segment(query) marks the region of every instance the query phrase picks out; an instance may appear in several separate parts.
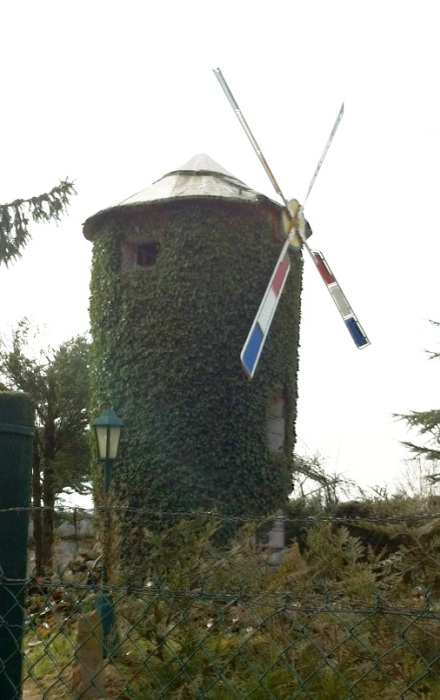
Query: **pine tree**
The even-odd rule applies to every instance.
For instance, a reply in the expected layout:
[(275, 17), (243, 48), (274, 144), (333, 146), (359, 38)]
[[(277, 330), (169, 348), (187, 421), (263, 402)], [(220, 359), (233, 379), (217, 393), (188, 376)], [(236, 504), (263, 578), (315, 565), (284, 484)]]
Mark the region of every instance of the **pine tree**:
[[(440, 409), (433, 409), (425, 411), (412, 411), (407, 414), (395, 414), (395, 417), (406, 422), (409, 428), (415, 429), (421, 437), (425, 438), (425, 444), (423, 445), (408, 441), (403, 441), (403, 443), (413, 453), (431, 461), (435, 461), (440, 459)], [(440, 352), (426, 351), (430, 359), (440, 359)], [(430, 321), (430, 323), (436, 326), (440, 326), (440, 322)]]
[(40, 222), (59, 221), (61, 217), (66, 211), (72, 195), (76, 194), (73, 183), (66, 179), (47, 193), (27, 199), (17, 199), (10, 203), (0, 205), (0, 264), (4, 263), (6, 266), (12, 261), (20, 257), (22, 250), (30, 238), (29, 221)]

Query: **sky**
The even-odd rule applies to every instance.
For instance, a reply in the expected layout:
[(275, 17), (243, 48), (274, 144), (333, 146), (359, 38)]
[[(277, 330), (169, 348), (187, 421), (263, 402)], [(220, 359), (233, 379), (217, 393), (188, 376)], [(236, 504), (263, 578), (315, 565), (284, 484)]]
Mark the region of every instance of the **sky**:
[(0, 269), (0, 326), (5, 335), (23, 315), (44, 328), (52, 346), (87, 330), (91, 247), (82, 234), (82, 222), (101, 209), (118, 203), (200, 153), (207, 153), (247, 185), (276, 199), (269, 181), (211, 71), (219, 66), (287, 198), (303, 199), (343, 100), (346, 111), (304, 211), (313, 229), (312, 247), (322, 250), (372, 343), (362, 351), (356, 350), (311, 260), (305, 259), (300, 356), (297, 452), (307, 457), (319, 455), (324, 468), (365, 486), (394, 486), (409, 455), (399, 442), (412, 437), (393, 414), (438, 407), (438, 365), (428, 361), (425, 349), (439, 350), (440, 332), (428, 320), (440, 321), (438, 273), (440, 242), (437, 208), (440, 152), (439, 45), (436, 0), (369, 0), (300, 0), (199, 2), (195, 0), (162, 2), (79, 0), (74, 5), (48, 0), (5, 0), (0, 8), (2, 81), (0, 199), (2, 203), (48, 191), (63, 178), (73, 179), (78, 193), (60, 225), (32, 225), (32, 239), (19, 261)]

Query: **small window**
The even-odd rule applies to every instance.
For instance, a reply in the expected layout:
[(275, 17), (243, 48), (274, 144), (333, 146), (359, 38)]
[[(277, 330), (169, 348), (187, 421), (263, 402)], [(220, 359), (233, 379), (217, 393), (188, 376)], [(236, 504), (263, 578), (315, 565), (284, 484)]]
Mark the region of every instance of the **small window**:
[(159, 246), (157, 242), (149, 242), (151, 243), (140, 244), (136, 246), (136, 267), (149, 267), (153, 266), (156, 262)]
[(286, 408), (286, 402), (285, 393), (283, 387), (278, 385), (274, 387), (270, 390), (268, 398), (266, 418), (267, 440), (269, 451), (275, 453), (283, 453), (285, 448), (286, 430), (286, 418), (285, 414)]
[(134, 271), (141, 268), (149, 268), (154, 266), (156, 262), (160, 247), (158, 242), (147, 242), (128, 240), (123, 240), (121, 243), (121, 270), (126, 273)]

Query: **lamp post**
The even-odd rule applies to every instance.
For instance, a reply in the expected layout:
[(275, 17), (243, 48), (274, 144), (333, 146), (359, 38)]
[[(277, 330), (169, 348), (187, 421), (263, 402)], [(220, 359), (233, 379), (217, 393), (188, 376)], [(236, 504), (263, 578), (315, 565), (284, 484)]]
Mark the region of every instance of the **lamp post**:
[(109, 535), (108, 528), (109, 521), (108, 500), (108, 494), (111, 481), (113, 465), (118, 458), (119, 444), (123, 422), (113, 410), (109, 409), (104, 409), (99, 417), (95, 419), (93, 425), (96, 441), (98, 457), (99, 461), (103, 463), (104, 477), (103, 481), (104, 487), (105, 525), (104, 531), (103, 554), (103, 568), (102, 577), (103, 583), (107, 583), (108, 561), (108, 544), (107, 539)]
[(123, 422), (112, 409), (104, 409), (99, 417), (95, 419), (93, 425), (95, 433), (98, 455), (98, 459), (104, 463), (104, 493), (107, 493), (110, 485), (113, 463), (118, 459), (119, 443)]
[[(104, 586), (108, 583), (109, 559), (109, 545), (110, 527), (109, 494), (113, 465), (118, 457), (119, 443), (123, 422), (112, 409), (104, 409), (99, 417), (95, 419), (93, 426), (96, 440), (98, 459), (103, 465), (104, 514), (103, 519), (103, 553), (102, 582)], [(103, 632), (103, 658), (115, 656), (118, 645), (118, 638), (112, 597), (104, 590), (96, 599), (96, 608), (100, 613)]]

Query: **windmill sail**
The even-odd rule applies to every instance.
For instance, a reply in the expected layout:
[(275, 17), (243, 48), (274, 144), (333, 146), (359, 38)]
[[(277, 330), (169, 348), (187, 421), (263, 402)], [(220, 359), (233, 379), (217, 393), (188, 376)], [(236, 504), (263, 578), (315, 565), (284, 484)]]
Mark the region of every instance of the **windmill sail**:
[(249, 140), (266, 173), (268, 176), (275, 191), (280, 197), (286, 207), (288, 203), (283, 194), (280, 187), (267, 162), (260, 148), (247, 123), (228, 85), (222, 74), (220, 68), (216, 68), (214, 72), (230, 104)]
[(284, 245), (276, 264), (272, 276), (243, 347), (240, 357), (243, 366), (249, 378), (253, 377), (274, 315), (290, 270), (290, 263), (288, 250), (289, 242), (288, 238)]
[(308, 198), (331, 144), (344, 113), (344, 102), (342, 105), (325, 147), (309, 185), (303, 205), (293, 214), (287, 200), (284, 195), (242, 113), (220, 69), (216, 68), (214, 72), (230, 104), (271, 182), (272, 186), (283, 202), (291, 228), (287, 233), (287, 238), (276, 264), (274, 271), (240, 355), (243, 366), (249, 378), (253, 378), (274, 315), (290, 269), (289, 254), (288, 250), (291, 245), (295, 248), (300, 240), (311, 257), (336, 305), (341, 316), (357, 348), (361, 349), (368, 346), (370, 342), (347, 300), (322, 253), (318, 251), (312, 251), (306, 240), (305, 231), (304, 205)]
[(317, 268), (348, 330), (356, 346), (360, 349), (367, 347), (370, 342), (340, 286), (322, 252), (314, 250), (311, 254)]
[(329, 138), (311, 180), (303, 203), (303, 207), (304, 207), (314, 184), (329, 149), (333, 139), (344, 113), (344, 103), (342, 103), (339, 113), (329, 137)]

